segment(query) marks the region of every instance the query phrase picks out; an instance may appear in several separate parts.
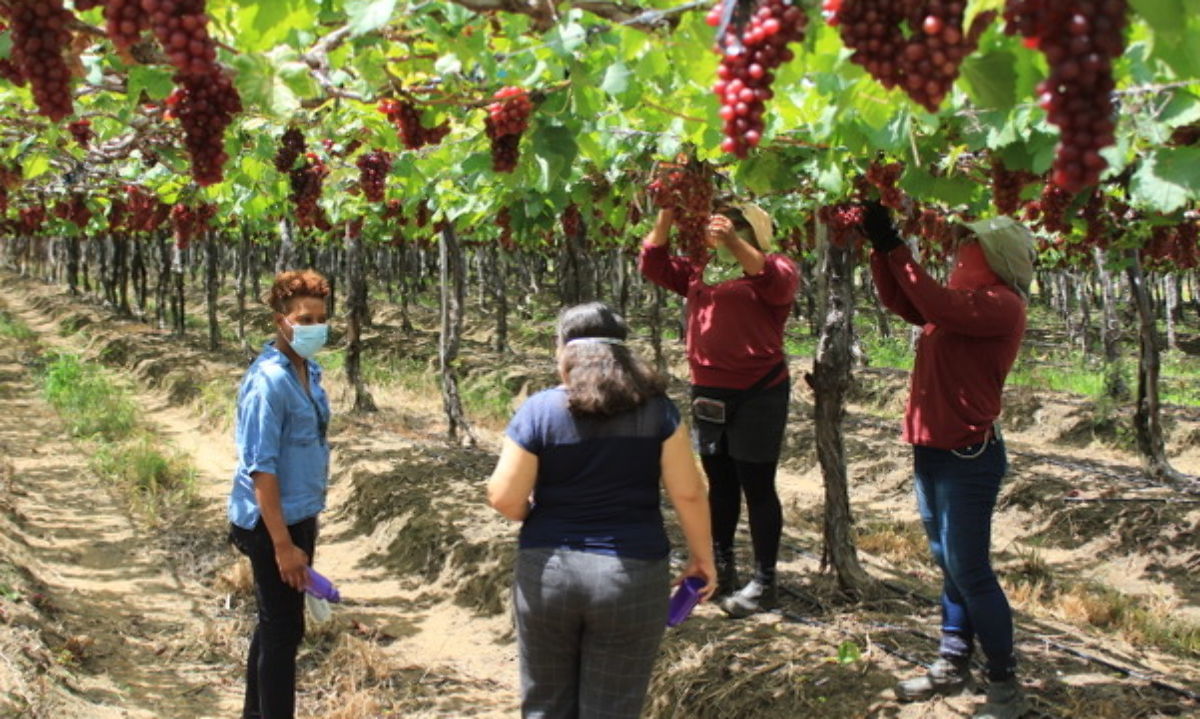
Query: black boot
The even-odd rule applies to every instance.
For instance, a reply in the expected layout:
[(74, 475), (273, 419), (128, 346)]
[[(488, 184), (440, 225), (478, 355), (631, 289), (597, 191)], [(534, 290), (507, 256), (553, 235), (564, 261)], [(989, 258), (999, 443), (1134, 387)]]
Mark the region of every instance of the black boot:
[(715, 555), (715, 561), (718, 585), (715, 593), (712, 598), (713, 601), (718, 601), (735, 593), (740, 585), (736, 565), (732, 551), (727, 552), (717, 551)]

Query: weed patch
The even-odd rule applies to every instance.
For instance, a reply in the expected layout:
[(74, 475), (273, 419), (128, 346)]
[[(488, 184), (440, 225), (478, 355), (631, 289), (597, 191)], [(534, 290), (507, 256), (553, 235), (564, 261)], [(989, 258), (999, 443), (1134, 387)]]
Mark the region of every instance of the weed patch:
[(42, 375), (44, 396), (64, 417), (73, 436), (83, 438), (98, 436), (110, 441), (122, 439), (132, 433), (135, 425), (136, 407), (112, 382), (98, 366), (87, 364), (74, 355), (62, 354), (52, 359), (45, 367)]

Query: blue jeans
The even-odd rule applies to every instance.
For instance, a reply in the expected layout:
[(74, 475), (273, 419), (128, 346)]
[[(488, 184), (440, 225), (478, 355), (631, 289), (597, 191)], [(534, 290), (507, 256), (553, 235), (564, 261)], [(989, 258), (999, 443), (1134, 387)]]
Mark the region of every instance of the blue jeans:
[(943, 573), (941, 656), (956, 660), (967, 660), (976, 639), (987, 660), (989, 679), (1000, 682), (1013, 676), (1015, 669), (1012, 611), (990, 563), (991, 520), (1002, 479), (1007, 469), (1006, 451), (1002, 439), (988, 438), (986, 447), (980, 444), (954, 451), (914, 446), (914, 472), (918, 507), (933, 556)]

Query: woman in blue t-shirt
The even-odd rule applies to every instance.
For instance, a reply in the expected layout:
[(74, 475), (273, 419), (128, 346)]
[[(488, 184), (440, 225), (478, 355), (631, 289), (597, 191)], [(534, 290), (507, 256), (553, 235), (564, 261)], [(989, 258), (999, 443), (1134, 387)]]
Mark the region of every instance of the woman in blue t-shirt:
[(669, 590), (669, 546), (660, 509), (660, 482), (675, 508), (691, 555), (681, 577), (698, 576), (707, 582), (701, 594), (706, 600), (716, 589), (706, 489), (691, 452), (690, 441), (676, 405), (664, 394), (665, 382), (623, 344), (629, 330), (623, 319), (604, 303), (594, 302), (565, 309), (558, 322), (558, 364), (563, 384), (530, 397), (512, 418), (487, 492), (490, 504), (510, 519), (523, 521), (515, 572), (514, 609), (519, 645), (523, 717), (638, 718), (666, 622)]

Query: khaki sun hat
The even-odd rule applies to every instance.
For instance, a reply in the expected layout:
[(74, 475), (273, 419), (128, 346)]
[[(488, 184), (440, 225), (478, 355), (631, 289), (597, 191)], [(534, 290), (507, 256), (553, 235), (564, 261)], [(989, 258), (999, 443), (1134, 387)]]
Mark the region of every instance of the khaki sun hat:
[(1035, 253), (1032, 233), (1025, 226), (1009, 217), (1002, 216), (979, 221), (962, 224), (976, 234), (989, 266), (1001, 279), (1024, 298), (1028, 299), (1034, 272)]
[(774, 250), (773, 223), (769, 214), (756, 204), (746, 202), (734, 205), (743, 215), (753, 228), (760, 249), (764, 254)]

